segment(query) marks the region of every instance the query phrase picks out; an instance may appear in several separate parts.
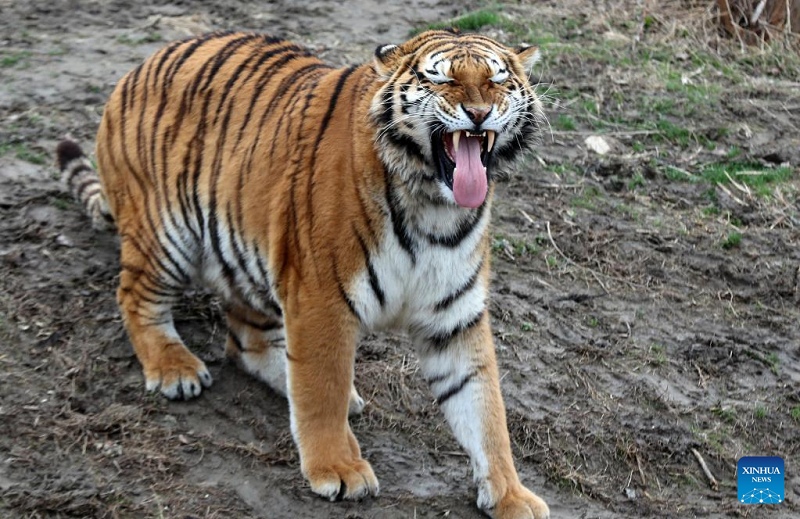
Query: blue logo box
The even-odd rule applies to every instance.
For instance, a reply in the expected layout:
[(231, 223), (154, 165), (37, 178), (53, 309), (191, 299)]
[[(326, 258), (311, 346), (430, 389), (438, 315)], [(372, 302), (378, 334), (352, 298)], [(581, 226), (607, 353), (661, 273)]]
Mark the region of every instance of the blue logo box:
[(775, 503), (782, 503), (785, 497), (785, 470), (784, 460), (779, 457), (741, 457), (738, 462), (737, 467), (738, 499), (740, 503), (750, 504)]

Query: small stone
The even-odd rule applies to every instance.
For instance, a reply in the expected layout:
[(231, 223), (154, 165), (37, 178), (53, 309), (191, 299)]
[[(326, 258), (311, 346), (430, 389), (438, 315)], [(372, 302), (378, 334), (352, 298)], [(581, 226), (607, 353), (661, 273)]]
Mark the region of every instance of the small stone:
[(611, 151), (611, 147), (604, 137), (598, 136), (590, 136), (585, 139), (585, 144), (587, 148), (599, 155), (606, 155)]

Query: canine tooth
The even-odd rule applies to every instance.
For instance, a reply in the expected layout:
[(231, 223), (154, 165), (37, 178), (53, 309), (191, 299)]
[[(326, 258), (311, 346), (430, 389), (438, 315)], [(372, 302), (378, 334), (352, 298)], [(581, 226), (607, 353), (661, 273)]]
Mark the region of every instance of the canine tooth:
[(453, 147), (454, 153), (458, 151), (460, 137), (461, 135), (461, 130), (453, 132), (452, 137), (453, 143)]
[(493, 147), (495, 138), (495, 131), (490, 130), (486, 132), (487, 134), (487, 152), (491, 151)]

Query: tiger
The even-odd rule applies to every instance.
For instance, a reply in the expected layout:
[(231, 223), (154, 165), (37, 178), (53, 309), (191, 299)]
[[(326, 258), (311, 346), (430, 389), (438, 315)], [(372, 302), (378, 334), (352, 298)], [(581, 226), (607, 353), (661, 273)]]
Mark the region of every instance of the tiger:
[(548, 504), (521, 483), (513, 461), (487, 305), (490, 271), (489, 217), (497, 179), (512, 172), (542, 132), (543, 106), (529, 78), (541, 54), (535, 46), (509, 47), (483, 35), (450, 29), (425, 31), (400, 44), (380, 45), (368, 63), (338, 68), (324, 63), (308, 50), (283, 39), (257, 33), (219, 32), (170, 43), (120, 79), (105, 108), (96, 138), (96, 169), (76, 141), (66, 140), (57, 146), (57, 161), (69, 189), (84, 206), (95, 228), (115, 226), (120, 240), (120, 275), (116, 296), (123, 323), (143, 371), (146, 389), (173, 399), (193, 399), (213, 383), (208, 367), (182, 343), (170, 311), (188, 287), (201, 284), (220, 296), (227, 322), (226, 357), (288, 399), (291, 433), (299, 453), (301, 471), (314, 493), (332, 500), (356, 500), (379, 493), (379, 483), (349, 425), (349, 414), (360, 412), (365, 403), (354, 387), (354, 362), (359, 335), (376, 329), (407, 332), (415, 347), (420, 369), (457, 440), (470, 457), (478, 508), (495, 519), (548, 518)]

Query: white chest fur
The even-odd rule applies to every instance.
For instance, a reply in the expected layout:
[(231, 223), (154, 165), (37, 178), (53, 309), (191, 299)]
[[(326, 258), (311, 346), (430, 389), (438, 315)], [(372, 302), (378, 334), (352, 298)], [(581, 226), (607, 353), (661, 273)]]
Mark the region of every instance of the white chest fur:
[[(454, 329), (482, 312), (485, 306), (486, 289), (485, 282), (479, 275), (484, 259), (481, 241), (488, 227), (489, 211), (483, 211), (476, 220), (456, 214), (448, 206), (438, 208), (434, 207), (415, 215), (413, 224), (406, 223), (411, 251), (404, 247), (391, 222), (387, 221), (382, 243), (371, 255), (368, 267), (354, 279), (348, 291), (364, 327), (369, 330), (392, 328), (418, 332), (429, 337)], [(463, 237), (454, 246), (445, 239), (459, 231)]]

